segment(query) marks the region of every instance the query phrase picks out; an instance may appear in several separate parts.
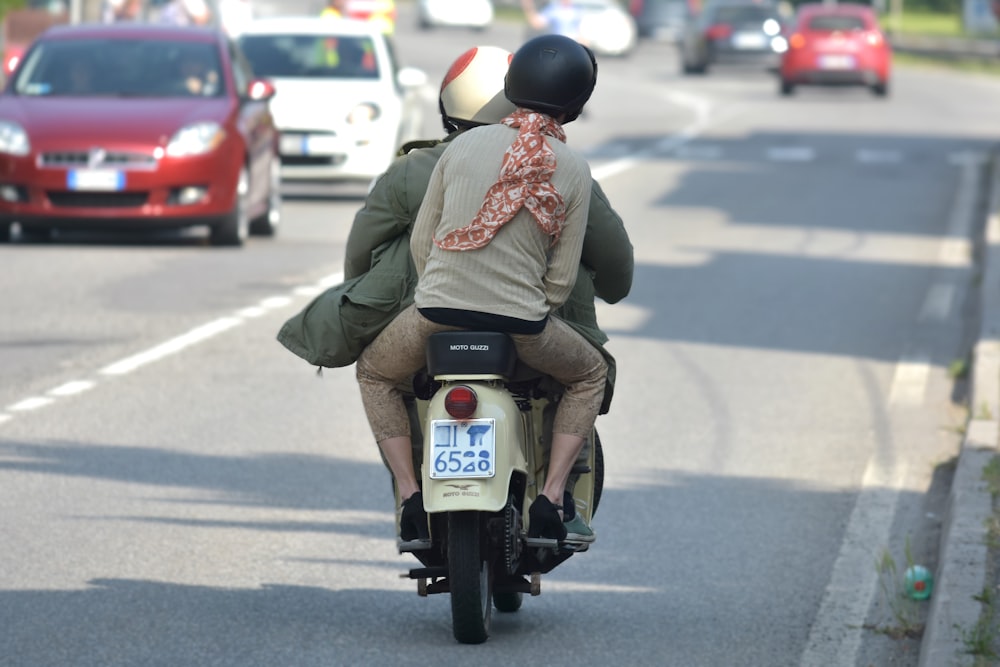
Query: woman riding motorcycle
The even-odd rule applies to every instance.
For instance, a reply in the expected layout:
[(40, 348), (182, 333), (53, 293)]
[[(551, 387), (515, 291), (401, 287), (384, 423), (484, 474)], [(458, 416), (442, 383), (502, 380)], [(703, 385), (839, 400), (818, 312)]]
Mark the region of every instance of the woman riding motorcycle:
[[(428, 528), (413, 464), (409, 422), (398, 384), (422, 368), (424, 339), (434, 331), (473, 328), (503, 331), (510, 335), (522, 361), (562, 383), (564, 391), (557, 405), (545, 485), (530, 509), (532, 534), (566, 540), (569, 533), (562, 505), (570, 472), (602, 406), (607, 366), (599, 352), (561, 319), (548, 316), (569, 297), (579, 270), (592, 184), (586, 160), (567, 147), (561, 125), (576, 119), (594, 88), (597, 68), (592, 52), (564, 36), (550, 35), (531, 39), (512, 57), (505, 81), (505, 95), (518, 108), (496, 125), (469, 130), (454, 140), (436, 164), (414, 226), (411, 248), (420, 279), (412, 306), (405, 310), (363, 351), (357, 363), (357, 376), (370, 425), (402, 498), (401, 540), (425, 538)], [(593, 541), (593, 532), (584, 525), (576, 539)]]

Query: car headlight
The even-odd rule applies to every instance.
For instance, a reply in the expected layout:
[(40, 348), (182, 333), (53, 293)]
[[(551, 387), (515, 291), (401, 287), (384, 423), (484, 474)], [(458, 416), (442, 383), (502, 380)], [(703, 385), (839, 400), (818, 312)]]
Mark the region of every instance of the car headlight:
[(17, 156), (22, 156), (27, 155), (30, 151), (30, 142), (27, 134), (23, 128), (17, 123), (6, 121), (0, 121), (0, 152)]
[(373, 103), (366, 102), (356, 106), (351, 110), (346, 119), (347, 123), (351, 125), (359, 125), (372, 122), (379, 118), (381, 114), (380, 108)]
[(225, 137), (225, 130), (217, 122), (200, 122), (183, 127), (173, 135), (167, 147), (167, 155), (174, 157), (180, 157), (200, 155), (210, 152), (219, 146)]

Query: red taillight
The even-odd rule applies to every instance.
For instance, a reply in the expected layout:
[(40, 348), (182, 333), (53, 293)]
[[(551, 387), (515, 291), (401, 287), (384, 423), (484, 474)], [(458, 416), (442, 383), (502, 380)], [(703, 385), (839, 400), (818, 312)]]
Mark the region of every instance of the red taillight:
[(709, 40), (715, 40), (726, 39), (730, 37), (733, 31), (732, 26), (727, 24), (716, 24), (707, 28), (705, 32), (705, 37)]
[(867, 42), (871, 45), (877, 47), (881, 46), (884, 41), (882, 34), (876, 31), (871, 32), (867, 33)]
[(477, 395), (470, 387), (464, 386), (456, 386), (448, 391), (445, 397), (444, 406), (449, 415), (456, 419), (463, 420), (470, 419), (477, 409), (478, 403)]
[(789, 44), (790, 48), (794, 49), (798, 49), (804, 47), (806, 43), (805, 37), (800, 33), (794, 33), (789, 39)]

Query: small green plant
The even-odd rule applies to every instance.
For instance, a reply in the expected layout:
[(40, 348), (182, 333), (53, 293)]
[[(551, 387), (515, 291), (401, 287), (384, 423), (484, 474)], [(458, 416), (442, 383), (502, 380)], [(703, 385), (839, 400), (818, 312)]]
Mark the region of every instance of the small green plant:
[(960, 358), (954, 360), (949, 364), (948, 371), (948, 377), (954, 380), (964, 379), (968, 377), (970, 367), (969, 358)]
[(982, 613), (974, 626), (968, 629), (958, 627), (967, 653), (977, 657), (976, 665), (996, 664), (993, 661), (1000, 657), (996, 648), (997, 641), (995, 625), (996, 603), (995, 595), (989, 587), (985, 587), (981, 594), (973, 597), (983, 605)]
[(992, 410), (986, 401), (981, 402), (976, 411), (975, 419), (988, 420), (994, 419), (993, 418)]
[[(921, 615), (919, 603), (906, 595), (903, 575), (899, 572), (895, 559), (887, 549), (883, 549), (881, 557), (875, 563), (878, 572), (881, 597), (893, 615), (894, 625), (889, 626), (865, 625), (867, 629), (881, 633), (895, 639), (918, 638), (923, 634), (923, 625), (920, 620)], [(905, 550), (907, 568), (914, 564), (908, 538)]]
[(990, 460), (984, 467), (982, 473), (982, 480), (986, 482), (989, 489), (995, 499), (1000, 493), (1000, 456), (993, 456)]

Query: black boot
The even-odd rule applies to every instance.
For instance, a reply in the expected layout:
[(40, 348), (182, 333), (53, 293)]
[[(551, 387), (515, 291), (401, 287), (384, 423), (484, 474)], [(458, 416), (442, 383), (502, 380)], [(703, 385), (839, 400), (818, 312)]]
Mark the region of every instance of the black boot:
[(567, 535), (567, 531), (558, 513), (563, 507), (553, 504), (545, 495), (539, 495), (533, 502), (529, 509), (529, 537), (537, 538), (537, 537), (560, 540), (564, 540)]
[(400, 521), (400, 541), (429, 540), (429, 532), (427, 522), (427, 515), (422, 504), (422, 493), (418, 491), (402, 502), (401, 506), (402, 510)]

